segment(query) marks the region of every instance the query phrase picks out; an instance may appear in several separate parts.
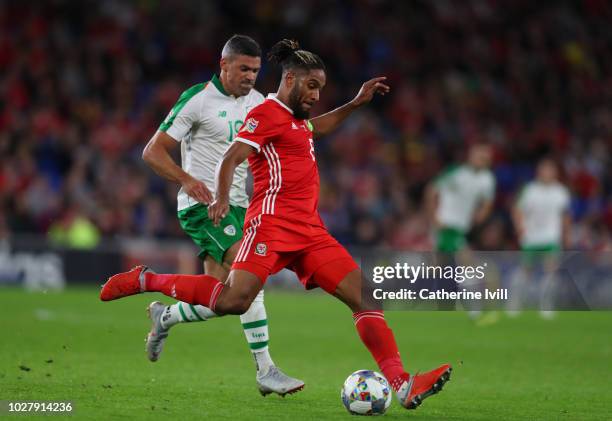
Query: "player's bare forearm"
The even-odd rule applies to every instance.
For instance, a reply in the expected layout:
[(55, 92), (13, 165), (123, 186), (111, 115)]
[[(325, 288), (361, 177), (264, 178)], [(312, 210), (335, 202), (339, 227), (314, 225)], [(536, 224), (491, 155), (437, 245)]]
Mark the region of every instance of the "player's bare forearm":
[(226, 151), (216, 171), (215, 193), (214, 202), (209, 206), (208, 210), (209, 218), (213, 221), (214, 225), (218, 225), (221, 219), (223, 219), (229, 210), (229, 199), (230, 189), (232, 184), (235, 171), (238, 166), (247, 159), (248, 155), (254, 151), (253, 147), (241, 142), (235, 141)]
[(313, 126), (313, 133), (315, 137), (323, 136), (331, 132), (337, 128), (358, 106), (353, 104), (352, 101), (342, 106), (324, 114), (310, 120), (310, 121)]
[(433, 183), (431, 183), (426, 187), (425, 194), (425, 213), (429, 216), (430, 220), (433, 225), (437, 225), (436, 217), (438, 204), (438, 195), (439, 197), (438, 191)]
[(221, 199), (222, 200), (226, 199), (229, 200), (229, 193), (235, 170), (241, 163), (245, 161), (250, 154), (254, 151), (253, 147), (243, 142), (235, 141), (225, 152), (220, 164), (217, 169), (216, 177), (215, 200)]
[(514, 207), (511, 212), (511, 215), (517, 236), (520, 239), (524, 233), (523, 216), (520, 210), (516, 207)]
[(489, 200), (482, 204), (478, 210), (474, 219), (475, 224), (478, 225), (484, 223), (491, 213), (493, 206), (493, 201)]
[(215, 197), (215, 201), (225, 202), (229, 202), (229, 194), (232, 183), (235, 170), (238, 164), (231, 160), (227, 159), (223, 159), (217, 170), (216, 176)]
[(151, 139), (144, 148), (142, 156), (143, 160), (159, 175), (168, 180), (179, 184), (186, 180), (189, 176), (181, 167), (177, 165), (169, 153), (176, 145), (176, 141), (166, 134), (158, 131)]
[(172, 182), (179, 183), (187, 194), (199, 202), (205, 204), (212, 202), (212, 195), (204, 183), (196, 179), (186, 172), (179, 166), (175, 162), (170, 154), (171, 149), (176, 148), (177, 142), (171, 137), (164, 132), (158, 131), (145, 146), (142, 156), (143, 160), (159, 175)]
[(361, 106), (370, 102), (375, 94), (384, 95), (390, 91), (389, 86), (383, 83), (386, 77), (377, 77), (368, 81), (363, 84), (355, 98), (346, 104), (329, 112), (315, 118), (310, 121), (313, 126), (313, 133), (316, 138), (327, 134), (334, 130), (354, 111)]
[(567, 212), (563, 215), (562, 224), (562, 246), (565, 250), (571, 247), (571, 216)]

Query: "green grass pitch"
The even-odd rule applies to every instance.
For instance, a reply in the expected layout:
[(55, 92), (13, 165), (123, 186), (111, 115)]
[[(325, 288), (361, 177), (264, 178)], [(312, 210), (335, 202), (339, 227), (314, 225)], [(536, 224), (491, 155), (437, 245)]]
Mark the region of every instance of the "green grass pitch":
[[(0, 400), (69, 400), (75, 403), (74, 419), (108, 420), (115, 419), (202, 419), (225, 420), (256, 419), (350, 419), (339, 398), (340, 385), (353, 370), (377, 367), (358, 339), (349, 310), (334, 299), (320, 293), (292, 293), (271, 291), (265, 295), (270, 323), (272, 357), (283, 370), (306, 381), (305, 391), (283, 398), (276, 396), (261, 397), (255, 387), (254, 366), (236, 316), (174, 327), (159, 362), (151, 363), (146, 359), (143, 340), (149, 326), (144, 309), (149, 301), (167, 298), (152, 294), (106, 303), (99, 302), (95, 289), (70, 289), (61, 293), (28, 293), (6, 288), (0, 290), (1, 327), (0, 354)], [(554, 321), (539, 320), (536, 313), (526, 313), (515, 319), (502, 318), (497, 324), (484, 328), (475, 327), (462, 312), (387, 312), (387, 316), (409, 371), (426, 370), (446, 361), (454, 365), (453, 377), (441, 393), (426, 400), (418, 410), (407, 412), (394, 401), (384, 419), (459, 420), (609, 420), (612, 416), (612, 312), (560, 313)]]

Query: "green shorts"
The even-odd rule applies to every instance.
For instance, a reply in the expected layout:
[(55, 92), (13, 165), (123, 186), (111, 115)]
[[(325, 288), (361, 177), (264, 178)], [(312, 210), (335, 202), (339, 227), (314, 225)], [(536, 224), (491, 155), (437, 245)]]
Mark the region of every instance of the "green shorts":
[(461, 230), (455, 228), (445, 227), (441, 227), (437, 232), (437, 239), (436, 248), (438, 252), (444, 252), (453, 253), (458, 251), (464, 248), (466, 244), (466, 237), (465, 233)]
[(216, 228), (208, 217), (207, 205), (197, 204), (183, 210), (178, 211), (178, 217), (181, 227), (191, 238), (200, 249), (198, 256), (203, 261), (208, 254), (219, 263), (223, 263), (223, 258), (226, 251), (234, 244), (242, 239), (244, 221), (246, 213), (246, 208), (235, 206), (230, 206), (229, 212)]
[(554, 243), (537, 245), (522, 246), (521, 249), (522, 253), (521, 258), (524, 265), (530, 266), (541, 263), (544, 260), (549, 259), (556, 258), (561, 251), (561, 245)]

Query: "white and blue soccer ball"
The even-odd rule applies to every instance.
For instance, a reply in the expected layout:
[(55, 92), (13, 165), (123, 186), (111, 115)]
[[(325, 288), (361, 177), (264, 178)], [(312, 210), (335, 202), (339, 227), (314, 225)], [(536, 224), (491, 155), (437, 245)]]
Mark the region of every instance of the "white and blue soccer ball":
[(358, 415), (383, 415), (390, 405), (392, 400), (392, 393), (391, 388), (386, 378), (381, 374), (377, 372), (369, 370), (358, 370), (350, 375), (345, 381), (341, 390), (341, 398), (344, 405), (351, 414)]

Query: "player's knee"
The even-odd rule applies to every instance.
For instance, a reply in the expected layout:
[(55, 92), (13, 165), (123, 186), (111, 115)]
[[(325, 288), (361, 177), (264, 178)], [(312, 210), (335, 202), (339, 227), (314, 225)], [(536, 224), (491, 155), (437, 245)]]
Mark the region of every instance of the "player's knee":
[(348, 298), (344, 301), (345, 303), (350, 309), (353, 313), (365, 311), (374, 310), (374, 306), (368, 306), (366, 302), (360, 297), (362, 296), (355, 296), (357, 297), (352, 297)]
[(365, 311), (375, 309), (368, 301), (364, 299), (361, 288), (362, 284), (362, 276), (361, 271), (357, 270), (349, 273), (339, 284), (334, 294), (337, 297), (342, 301), (354, 312)]
[(250, 307), (252, 302), (252, 298), (247, 294), (234, 294), (231, 296), (225, 297), (222, 302), (218, 303), (216, 309), (217, 309), (224, 314), (228, 314), (241, 315), (248, 311)]
[(242, 297), (238, 299), (237, 298), (235, 305), (235, 309), (236, 313), (234, 314), (238, 314), (240, 315), (245, 313), (249, 310), (252, 301), (246, 298), (247, 297)]

